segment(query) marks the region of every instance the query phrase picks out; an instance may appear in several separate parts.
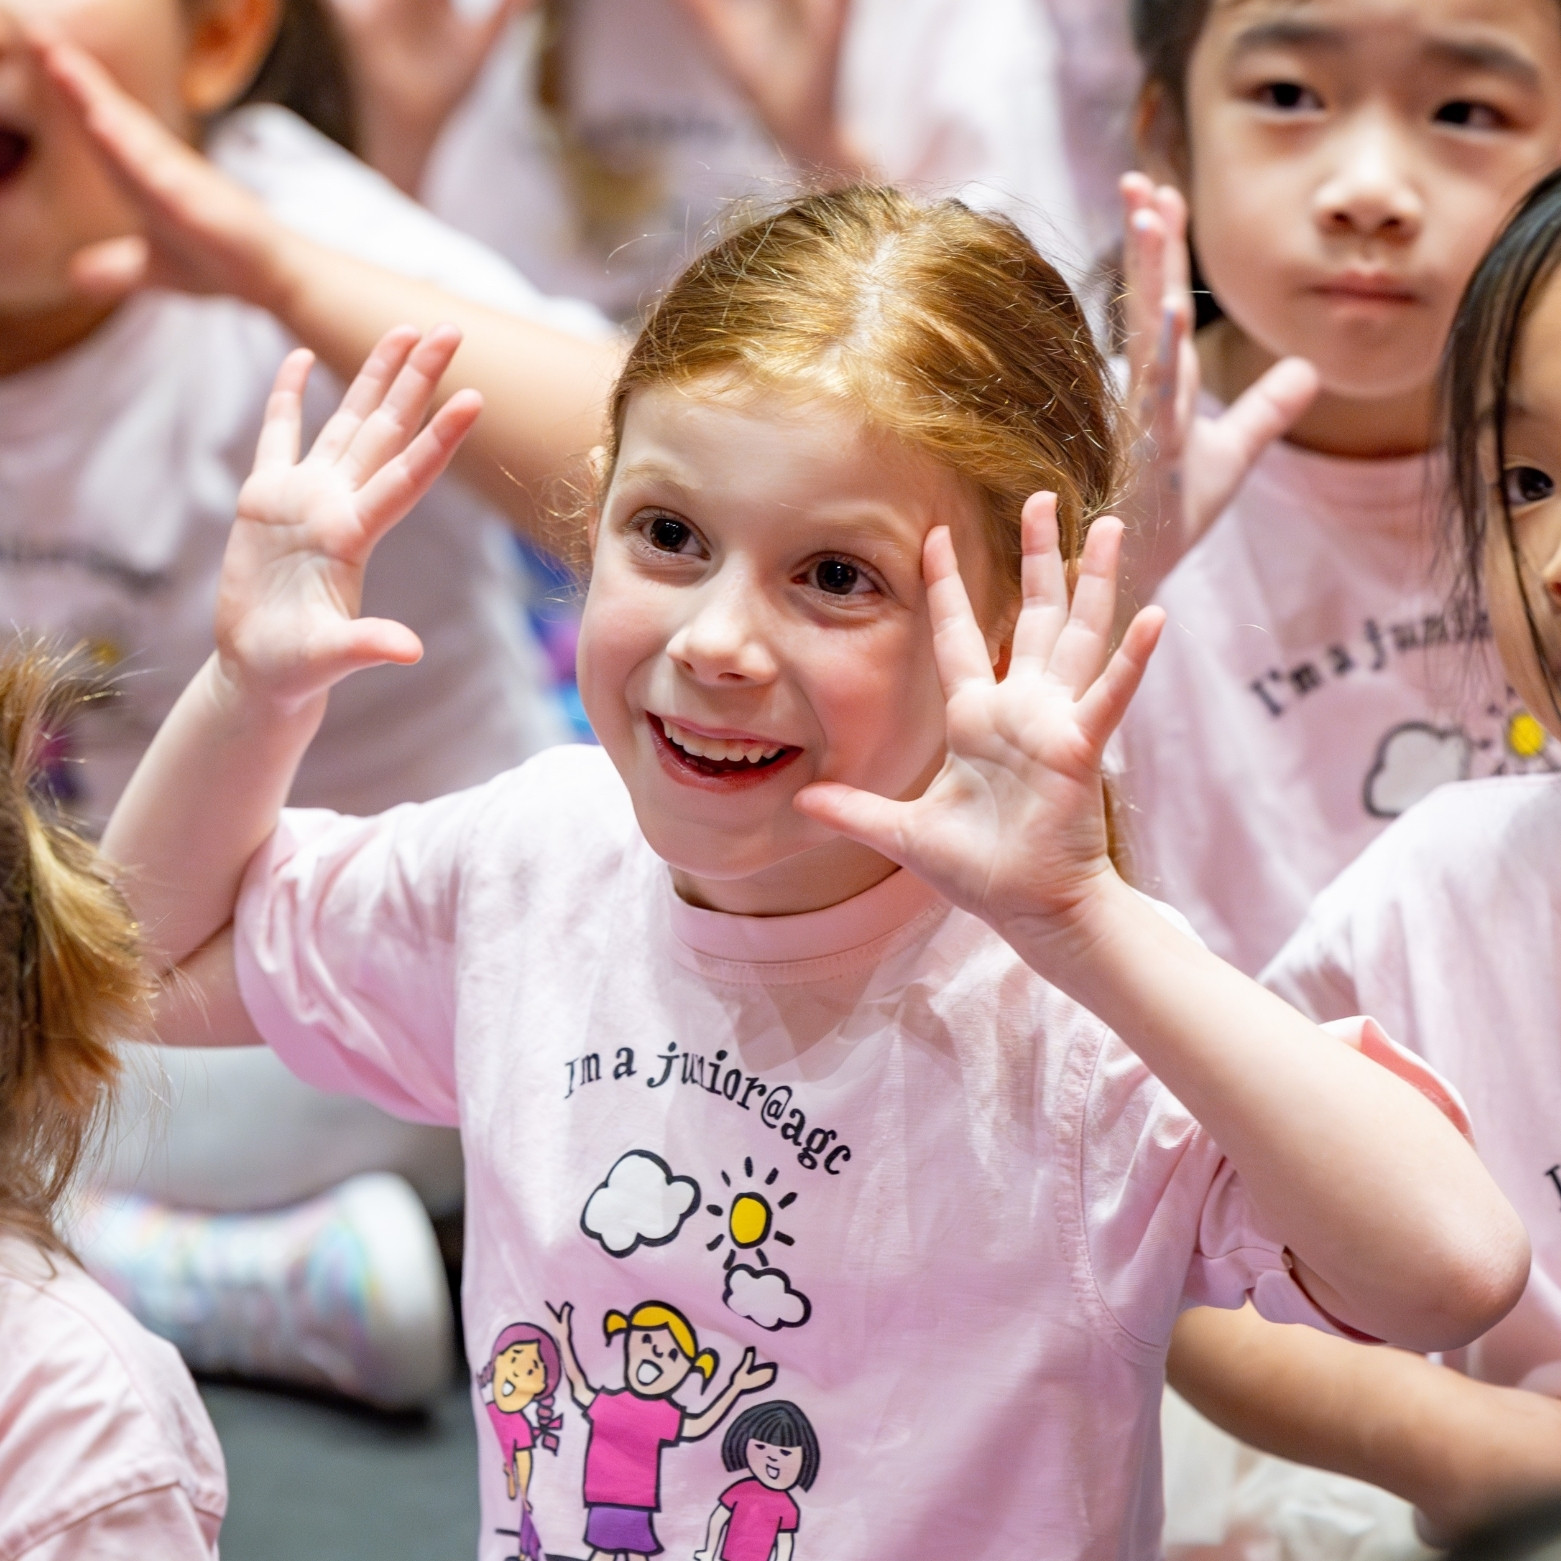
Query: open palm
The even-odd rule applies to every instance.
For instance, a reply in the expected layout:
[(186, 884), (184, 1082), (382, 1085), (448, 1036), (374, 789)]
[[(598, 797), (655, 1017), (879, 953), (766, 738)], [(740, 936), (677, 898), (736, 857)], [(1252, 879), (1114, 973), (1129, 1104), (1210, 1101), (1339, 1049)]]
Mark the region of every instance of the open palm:
[(1133, 484), (1124, 512), (1130, 524), (1123, 576), (1135, 600), (1142, 603), (1230, 503), (1256, 461), (1308, 408), (1320, 387), (1315, 369), (1301, 358), (1282, 358), (1220, 414), (1199, 412), (1200, 366), (1193, 340), (1194, 317), (1186, 202), (1175, 188), (1155, 185), (1143, 174), (1130, 174), (1121, 182), (1126, 214), (1124, 322), (1129, 378), (1128, 409), (1135, 437)]
[(292, 353), (279, 371), (267, 408), (253, 472), (241, 491), (220, 577), (216, 630), (221, 667), (231, 680), (285, 707), (304, 704), (356, 669), (384, 662), (411, 663), (422, 654), (416, 635), (399, 622), (358, 618), (365, 567), (376, 543), (429, 490), (480, 412), (481, 400), (473, 391), (456, 395), (423, 427), (435, 390), (460, 341), (459, 331), (445, 325), (425, 334), (400, 326), (382, 339), (308, 453), (300, 460), (302, 396), (313, 358), (305, 351)]
[(948, 531), (939, 527), (928, 536), (924, 562), (937, 663), (947, 702), (948, 754), (943, 768), (920, 799), (898, 802), (836, 783), (816, 783), (797, 794), (799, 810), (899, 863), (1008, 937), (1025, 923), (1035, 932), (1068, 920), (1110, 867), (1100, 767), (1104, 748), (1140, 681), (1164, 617), (1156, 608), (1138, 615), (1114, 656), (1110, 647), (1121, 524), (1108, 518), (1091, 527), (1071, 601), (1058, 541), (1054, 495), (1040, 494), (1029, 500), (1024, 513), (1023, 599), (1006, 676), (998, 679), (958, 571)]

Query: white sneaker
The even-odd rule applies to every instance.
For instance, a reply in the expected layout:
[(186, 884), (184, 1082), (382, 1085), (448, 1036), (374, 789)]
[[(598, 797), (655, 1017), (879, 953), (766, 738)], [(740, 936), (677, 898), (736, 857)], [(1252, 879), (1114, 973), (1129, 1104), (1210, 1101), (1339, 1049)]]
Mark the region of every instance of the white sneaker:
[(328, 1193), (289, 1208), (261, 1213), (215, 1215), (178, 1210), (135, 1195), (87, 1195), (73, 1215), (66, 1235), (89, 1271), (149, 1329), (174, 1343), (192, 1369), (326, 1388), (390, 1410), (423, 1405), (448, 1385), (453, 1369), (453, 1322), (445, 1272), (428, 1214), (409, 1184), (397, 1174), (373, 1173), (353, 1177)]

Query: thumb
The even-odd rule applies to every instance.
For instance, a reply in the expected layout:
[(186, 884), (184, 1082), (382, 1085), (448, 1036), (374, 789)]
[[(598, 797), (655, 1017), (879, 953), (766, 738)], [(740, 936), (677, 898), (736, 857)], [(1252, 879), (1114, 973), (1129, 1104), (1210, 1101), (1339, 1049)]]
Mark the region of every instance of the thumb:
[(903, 866), (907, 865), (904, 852), (902, 822), (913, 804), (897, 801), (838, 782), (815, 782), (804, 787), (794, 796), (793, 805), (800, 813), (834, 831), (867, 846)]
[(411, 665), (422, 659), (423, 647), (419, 637), (405, 625), (390, 619), (364, 618), (354, 620), (348, 625), (336, 649), (337, 657), (346, 671), (355, 671), (382, 664)]
[(1232, 443), (1233, 452), (1242, 462), (1241, 479), (1272, 441), (1284, 435), (1312, 404), (1322, 386), (1316, 367), (1304, 358), (1286, 357), (1274, 365), (1233, 403), (1220, 422)]
[(148, 284), (151, 260), (150, 246), (144, 236), (127, 235), (86, 246), (75, 253), (69, 261), (67, 275), (72, 288), (82, 296), (96, 301), (114, 302)]

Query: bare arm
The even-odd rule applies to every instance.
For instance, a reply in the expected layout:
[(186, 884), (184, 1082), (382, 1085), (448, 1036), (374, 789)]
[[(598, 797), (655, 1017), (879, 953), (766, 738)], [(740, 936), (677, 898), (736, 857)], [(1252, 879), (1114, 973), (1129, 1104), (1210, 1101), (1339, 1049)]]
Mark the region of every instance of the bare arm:
[(590, 1407), (598, 1393), (585, 1376), (575, 1351), (572, 1338), (572, 1303), (567, 1302), (556, 1309), (548, 1302), (549, 1311), (558, 1325), (560, 1357), (574, 1402), (583, 1411)]
[(1528, 1250), (1524, 1229), (1469, 1146), (1431, 1103), (1186, 936), (1122, 880), (1109, 860), (1100, 775), (1104, 748), (1140, 681), (1163, 620), (1154, 608), (1135, 619), (1114, 656), (1111, 649), (1121, 525), (1106, 519), (1091, 528), (1071, 600), (1058, 546), (1053, 495), (1036, 495), (1024, 508), (1024, 597), (1006, 677), (999, 682), (961, 582), (947, 530), (933, 529), (926, 545), (926, 573), (936, 652), (948, 702), (949, 758), (921, 799), (901, 803), (836, 784), (812, 784), (796, 797), (801, 810), (904, 865), (994, 928), (1030, 966), (1109, 1024), (1205, 1128), (1237, 1167), (1253, 1204), (1293, 1254), (1308, 1291), (1332, 1315), (1361, 1332), (1420, 1349), (1453, 1348), (1484, 1332), (1515, 1303), (1527, 1278)]
[(716, 1428), (742, 1394), (765, 1388), (775, 1379), (776, 1369), (772, 1364), (755, 1365), (755, 1352), (751, 1347), (745, 1353), (742, 1361), (721, 1393), (707, 1406), (697, 1413), (685, 1418), (680, 1440), (689, 1441), (700, 1439)]
[(208, 944), (230, 922), (246, 864), (272, 833), (298, 764), (324, 713), (329, 687), (361, 666), (416, 662), (422, 646), (400, 623), (357, 617), (364, 572), (374, 545), (434, 482), (481, 408), (480, 398), (463, 391), (418, 432), (458, 341), (447, 327), (424, 338), (407, 329), (390, 333), (372, 355), (306, 458), (298, 459), (303, 392), (311, 362), (307, 352), (293, 353), (278, 372), (252, 474), (241, 493), (219, 580), (215, 651), (182, 694), (127, 786), (104, 834), (103, 851), (126, 870), (126, 885), (155, 959), (168, 970)]
[(115, 297), (143, 285), (236, 296), (267, 310), (341, 378), (349, 381), (385, 331), (403, 322), (424, 330), (449, 321), (463, 332), (462, 345), (439, 385), (439, 402), (466, 386), (482, 392), (487, 413), (457, 459), (458, 472), (526, 533), (538, 537), (549, 485), (602, 439), (606, 398), (625, 349), (617, 337), (589, 341), (538, 322), (492, 309), (314, 243), (275, 222), (261, 202), (183, 142), (115, 83), (95, 60), (66, 42), (38, 42), (39, 59), (67, 103), (72, 104), (109, 170), (142, 216), (142, 233), (93, 246), (76, 257), (72, 275), (85, 293)]
[(1236, 1313), (1201, 1308), (1185, 1314), (1177, 1325), (1168, 1362), (1168, 1380), (1200, 1411), (1226, 1430), (1263, 1451), (1373, 1483), (1416, 1505), (1441, 1535), (1455, 1536), (1496, 1514), (1561, 1491), (1561, 1402), (1542, 1395), (1484, 1384), (1404, 1351), (1356, 1344), (1309, 1329), (1272, 1324), (1248, 1309)]
[(704, 1548), (695, 1554), (694, 1561), (718, 1561), (720, 1550), (730, 1519), (730, 1511), (724, 1504), (718, 1503), (712, 1512), (708, 1523)]

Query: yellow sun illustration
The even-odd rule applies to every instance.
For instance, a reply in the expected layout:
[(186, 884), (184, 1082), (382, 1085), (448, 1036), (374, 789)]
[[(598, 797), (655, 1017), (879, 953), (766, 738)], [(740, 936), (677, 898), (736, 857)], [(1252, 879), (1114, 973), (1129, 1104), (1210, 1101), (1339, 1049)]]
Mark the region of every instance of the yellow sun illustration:
[(1535, 758), (1544, 750), (1547, 740), (1547, 735), (1541, 723), (1526, 711), (1519, 711), (1509, 719), (1506, 729), (1506, 742), (1512, 753), (1521, 758)]
[[(794, 1237), (774, 1227), (776, 1215), (796, 1201), (797, 1193), (788, 1192), (771, 1202), (774, 1195), (753, 1187), (755, 1172), (753, 1159), (744, 1159), (744, 1180), (751, 1185), (735, 1192), (728, 1205), (707, 1204), (707, 1213), (724, 1219), (724, 1229), (707, 1243), (707, 1250), (714, 1251), (727, 1242), (732, 1242), (723, 1266), (730, 1269), (739, 1254), (754, 1251), (761, 1265), (768, 1269), (769, 1261), (763, 1250), (763, 1243), (772, 1240), (786, 1246), (794, 1245)], [(765, 1189), (772, 1188), (779, 1175), (779, 1168), (771, 1168), (761, 1185)], [(733, 1188), (732, 1177), (722, 1170), (720, 1178), (727, 1188)]]

